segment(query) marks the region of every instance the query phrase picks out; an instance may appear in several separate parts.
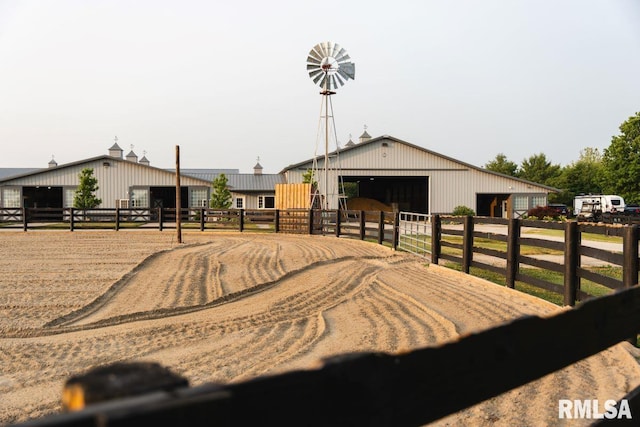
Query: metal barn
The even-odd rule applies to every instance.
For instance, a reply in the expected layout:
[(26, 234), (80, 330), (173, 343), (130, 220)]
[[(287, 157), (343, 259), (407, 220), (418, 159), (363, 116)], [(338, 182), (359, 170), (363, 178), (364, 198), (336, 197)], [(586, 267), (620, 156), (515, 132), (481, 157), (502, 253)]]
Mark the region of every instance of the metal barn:
[(319, 192), (328, 198), (330, 208), (335, 209), (342, 194), (336, 190), (339, 182), (355, 184), (358, 196), (374, 199), (398, 210), (430, 214), (441, 213), (451, 213), (457, 205), (473, 208), (477, 215), (508, 218), (521, 216), (531, 207), (547, 205), (547, 194), (559, 191), (554, 188), (489, 171), (451, 158), (390, 136), (371, 138), (366, 135), (357, 143), (350, 143), (338, 152), (330, 153), (326, 182), (324, 175), (324, 156), (319, 156), (287, 167), (281, 171), (289, 184), (303, 182), (303, 174), (310, 169), (314, 170)]

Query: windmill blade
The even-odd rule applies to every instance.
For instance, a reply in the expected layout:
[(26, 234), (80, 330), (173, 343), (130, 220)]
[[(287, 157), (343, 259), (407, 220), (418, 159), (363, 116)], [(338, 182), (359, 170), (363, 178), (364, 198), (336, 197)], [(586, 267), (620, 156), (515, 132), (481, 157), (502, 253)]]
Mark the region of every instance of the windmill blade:
[(340, 85), (340, 86), (344, 86), (344, 82), (345, 83), (340, 77), (340, 74), (338, 69), (338, 74), (336, 74), (333, 76), (335, 79)]
[[(313, 80), (314, 83), (318, 83), (323, 77), (326, 77), (326, 74), (323, 72), (322, 72), (316, 76)], [(322, 83), (319, 84), (322, 85)]]
[(330, 55), (328, 55), (336, 59), (337, 53), (340, 48), (338, 44), (336, 43), (334, 44), (333, 44)]
[(306, 68), (308, 69), (306, 70), (316, 70), (314, 69), (320, 70), (321, 68), (322, 67), (318, 64), (307, 64)]
[(315, 57), (309, 56), (308, 55), (307, 62), (309, 64), (314, 64), (318, 66), (320, 65), (321, 61), (321, 59), (316, 59)]
[[(340, 48), (340, 50), (338, 51), (334, 57), (336, 60), (336, 61), (340, 62), (348, 58), (348, 56), (345, 49), (344, 48)], [(346, 58), (345, 57), (346, 55)]]
[(330, 52), (330, 46), (329, 48), (330, 42), (322, 42), (324, 43), (320, 43), (322, 56), (324, 57), (328, 57)]
[[(317, 70), (311, 71), (310, 70), (309, 75), (312, 79), (318, 75), (323, 73), (323, 70), (319, 69)], [(314, 82), (315, 84), (315, 79)]]
[[(340, 88), (339, 87), (344, 85), (340, 79), (337, 74), (333, 74), (335, 75), (331, 76), (331, 80), (333, 83), (333, 87), (336, 89)], [(338, 83), (340, 83), (340, 86), (338, 86)]]
[(312, 49), (309, 53), (307, 60), (309, 62), (315, 62), (320, 63), (322, 59), (322, 56), (315, 51), (313, 50)]

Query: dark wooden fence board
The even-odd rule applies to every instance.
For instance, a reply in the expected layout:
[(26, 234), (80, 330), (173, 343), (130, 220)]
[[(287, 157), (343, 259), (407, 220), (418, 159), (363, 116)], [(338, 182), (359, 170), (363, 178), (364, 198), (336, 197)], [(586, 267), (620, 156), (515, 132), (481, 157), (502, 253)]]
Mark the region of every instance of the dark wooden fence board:
[(516, 275), (516, 280), (529, 284), (542, 289), (557, 293), (561, 295), (563, 294), (563, 286), (546, 281), (541, 279), (518, 272)]
[(229, 385), (209, 385), (137, 399), (133, 405), (128, 399), (89, 406), (80, 412), (50, 416), (22, 424), (20, 426), (96, 426), (109, 427), (153, 424), (203, 426), (247, 426), (251, 425), (306, 426), (421, 426), (498, 395), (563, 368), (615, 345), (640, 329), (640, 288), (635, 287), (589, 301), (574, 309), (546, 318), (530, 316), (436, 347), (428, 347), (401, 354), (365, 353), (338, 356), (327, 360), (321, 369), (291, 372)]

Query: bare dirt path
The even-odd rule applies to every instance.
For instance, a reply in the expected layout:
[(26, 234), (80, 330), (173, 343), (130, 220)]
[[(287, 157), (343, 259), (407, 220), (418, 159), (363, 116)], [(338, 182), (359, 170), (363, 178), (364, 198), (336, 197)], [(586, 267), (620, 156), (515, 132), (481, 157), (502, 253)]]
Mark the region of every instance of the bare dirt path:
[[(316, 366), (322, 358), (352, 351), (378, 351), (395, 352), (444, 343), (466, 333), (482, 330), (526, 314), (547, 315), (560, 309), (538, 299), (449, 270), (425, 266), (424, 260), (368, 242), (330, 237), (237, 233), (184, 233), (184, 244), (177, 245), (171, 232), (143, 231), (98, 232), (36, 232), (0, 232), (0, 424), (14, 423), (58, 412), (61, 388), (68, 377), (97, 365), (123, 360), (154, 360), (188, 378), (193, 386), (208, 382), (236, 382), (257, 376)], [(618, 399), (640, 383), (640, 368), (627, 344), (622, 344), (568, 368), (434, 423), (438, 425), (556, 425), (558, 399)], [(581, 421), (570, 425), (588, 425)]]

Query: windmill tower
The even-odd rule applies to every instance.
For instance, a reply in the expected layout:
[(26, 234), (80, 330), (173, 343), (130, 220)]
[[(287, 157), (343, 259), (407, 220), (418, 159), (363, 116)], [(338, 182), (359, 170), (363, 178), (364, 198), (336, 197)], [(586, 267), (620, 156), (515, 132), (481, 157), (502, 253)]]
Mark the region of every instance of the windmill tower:
[[(314, 156), (312, 172), (312, 180), (317, 177), (320, 181), (320, 192), (314, 192), (314, 199), (311, 206), (315, 205), (315, 197), (320, 196), (322, 209), (330, 209), (330, 205), (338, 206), (341, 192), (337, 187), (338, 183), (338, 176), (330, 186), (329, 174), (331, 169), (331, 161), (333, 160), (333, 168), (337, 175), (338, 153), (338, 148), (333, 109), (330, 96), (335, 94), (338, 86), (343, 86), (347, 80), (355, 79), (355, 64), (350, 62), (350, 58), (345, 49), (340, 47), (337, 43), (329, 42), (324, 42), (318, 44), (311, 49), (307, 58), (307, 70), (312, 81), (321, 87), (320, 95), (322, 96), (317, 146), (320, 140), (322, 130), (324, 134), (324, 158), (322, 170), (322, 176), (320, 176), (317, 161), (317, 148)], [(329, 155), (330, 137), (335, 143), (335, 158), (331, 160)]]

